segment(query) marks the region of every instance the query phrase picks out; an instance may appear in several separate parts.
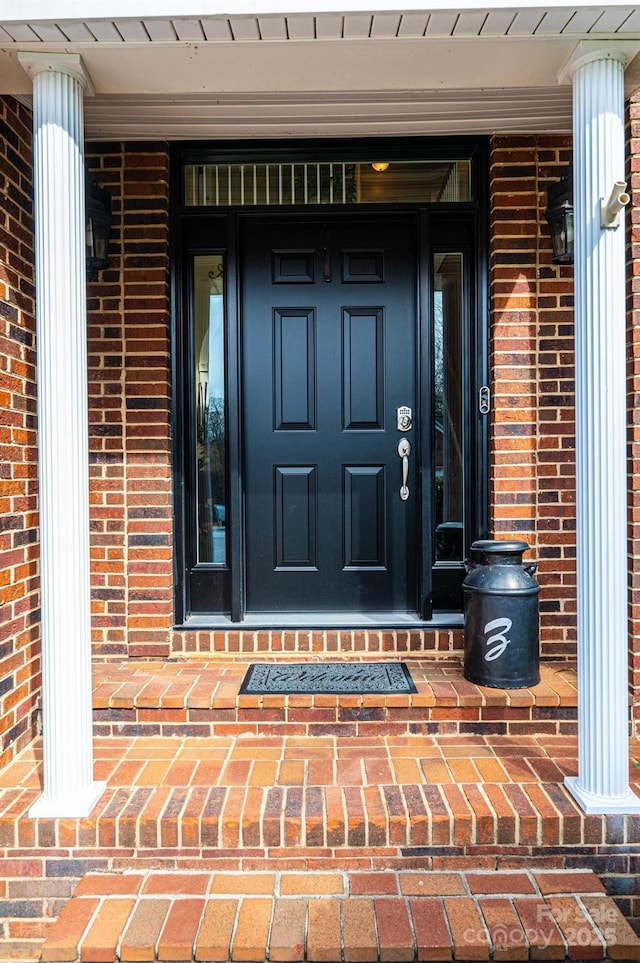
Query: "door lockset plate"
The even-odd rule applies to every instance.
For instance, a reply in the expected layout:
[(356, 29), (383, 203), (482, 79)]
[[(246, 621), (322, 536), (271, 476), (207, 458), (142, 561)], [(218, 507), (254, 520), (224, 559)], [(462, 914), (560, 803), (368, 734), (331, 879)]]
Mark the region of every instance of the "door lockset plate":
[(397, 408), (397, 431), (409, 431), (412, 427), (412, 409), (408, 406), (401, 406)]

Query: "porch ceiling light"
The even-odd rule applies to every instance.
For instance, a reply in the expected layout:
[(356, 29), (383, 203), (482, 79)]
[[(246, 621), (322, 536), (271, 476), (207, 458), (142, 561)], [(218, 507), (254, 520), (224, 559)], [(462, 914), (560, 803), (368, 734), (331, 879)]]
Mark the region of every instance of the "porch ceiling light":
[(85, 191), (86, 247), (86, 267), (87, 279), (92, 281), (97, 280), (99, 272), (105, 269), (108, 265), (108, 247), (112, 221), (111, 204), (111, 198), (109, 192), (104, 188), (99, 187), (92, 179), (86, 176)]
[(373, 169), (377, 172), (381, 173), (387, 171), (390, 165), (390, 162), (373, 162), (371, 165)]
[(545, 214), (548, 224), (553, 250), (552, 263), (557, 264), (573, 264), (574, 259), (573, 192), (573, 174), (571, 166), (564, 177), (558, 182), (550, 185), (547, 192), (548, 204)]

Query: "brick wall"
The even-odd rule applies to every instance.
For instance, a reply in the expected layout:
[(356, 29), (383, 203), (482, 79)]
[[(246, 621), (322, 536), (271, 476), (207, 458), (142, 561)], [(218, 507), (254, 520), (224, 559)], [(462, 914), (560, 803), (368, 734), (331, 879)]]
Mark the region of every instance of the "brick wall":
[(509, 535), (527, 540), (532, 547), (528, 557), (539, 560), (542, 655), (549, 657), (572, 656), (575, 652), (575, 486), (573, 368), (573, 268), (551, 264), (551, 247), (544, 217), (547, 186), (560, 178), (571, 155), (570, 138), (498, 136), (492, 142), (490, 180), (491, 214), (490, 270), (491, 290), (491, 364), (494, 403), (491, 484), (493, 529), (497, 537)]
[(33, 217), (31, 157), (31, 116), (28, 110), (11, 98), (0, 98), (0, 314), (0, 769), (32, 738), (41, 684), (39, 609), (37, 483), (34, 284), (33, 271)]
[[(94, 652), (100, 657), (165, 656), (171, 651), (243, 651), (243, 639), (216, 632), (186, 636), (172, 632), (172, 509), (170, 451), (170, 353), (168, 283), (168, 155), (164, 145), (90, 145), (87, 159), (97, 181), (108, 188), (113, 198), (114, 230), (109, 269), (89, 289), (90, 414), (93, 629)], [(512, 534), (527, 538), (540, 565), (543, 654), (551, 657), (573, 654), (575, 634), (575, 492), (573, 450), (571, 269), (552, 266), (543, 214), (548, 183), (558, 178), (569, 157), (569, 141), (559, 138), (496, 137), (491, 148), (491, 224), (492, 367), (494, 395), (492, 473), (493, 529), (497, 535)], [(460, 635), (444, 634), (433, 646), (441, 651), (457, 649)], [(414, 640), (380, 641), (380, 649), (412, 650)], [(24, 302), (7, 324), (32, 316)], [(333, 649), (332, 639), (312, 640), (309, 647)], [(24, 139), (28, 156), (28, 118), (22, 118)], [(27, 339), (20, 348), (26, 355), (33, 346)], [(255, 640), (255, 648), (264, 649), (264, 637)], [(361, 640), (354, 638), (351, 648), (361, 649)], [(288, 640), (273, 639), (286, 649)]]
[[(161, 656), (168, 653), (261, 651), (270, 648), (294, 651), (371, 650), (410, 651), (417, 646), (444, 652), (460, 649), (461, 633), (440, 633), (440, 638), (363, 638), (363, 634), (322, 633), (295, 639), (292, 633), (172, 633), (172, 524), (169, 434), (169, 339), (167, 286), (167, 155), (163, 146), (135, 145), (92, 145), (89, 160), (97, 181), (112, 192), (116, 224), (110, 267), (90, 289), (90, 343), (94, 637), (95, 653), (108, 657), (128, 654)], [(540, 566), (543, 655), (553, 657), (572, 655), (575, 650), (575, 500), (572, 328), (572, 268), (553, 266), (544, 215), (547, 185), (560, 177), (570, 157), (570, 140), (562, 137), (496, 137), (491, 148), (491, 305), (493, 390), (492, 519), (495, 535), (513, 534), (529, 541)]]
[(632, 642), (629, 655), (631, 683), (636, 719), (640, 716), (640, 650), (638, 641), (640, 637), (640, 192), (640, 94), (636, 92), (627, 104), (628, 162), (627, 176), (632, 200), (626, 217), (628, 261), (631, 265), (627, 273), (627, 312), (628, 324), (627, 347), (628, 375), (628, 482), (629, 540), (629, 637)]
[[(113, 200), (114, 228), (109, 267), (89, 289), (89, 371), (93, 626), (94, 652), (100, 657), (144, 656), (163, 657), (171, 652), (244, 650), (244, 642), (235, 634), (209, 633), (186, 636), (172, 632), (173, 596), (172, 555), (173, 522), (170, 454), (170, 342), (168, 272), (168, 154), (165, 145), (143, 144), (88, 145), (87, 160), (97, 182), (109, 189)], [(559, 178), (571, 152), (567, 138), (499, 137), (493, 140), (491, 167), (491, 357), (494, 397), (491, 479), (493, 531), (498, 535), (512, 534), (527, 539), (540, 566), (543, 655), (573, 655), (575, 639), (575, 488), (573, 447), (572, 268), (553, 266), (544, 217), (547, 184)], [(431, 646), (443, 651), (459, 649), (460, 636), (445, 633)], [(380, 641), (381, 649), (412, 650), (414, 639)], [(334, 646), (329, 638), (320, 645), (330, 651)], [(264, 648), (263, 637), (255, 640), (255, 649)], [(353, 649), (362, 647), (354, 636)]]
[(173, 605), (172, 553), (173, 522), (170, 451), (170, 382), (168, 204), (168, 154), (165, 146), (132, 143), (87, 146), (87, 163), (96, 182), (110, 190), (114, 219), (109, 268), (89, 288), (89, 388), (93, 643), (97, 656), (167, 656)]

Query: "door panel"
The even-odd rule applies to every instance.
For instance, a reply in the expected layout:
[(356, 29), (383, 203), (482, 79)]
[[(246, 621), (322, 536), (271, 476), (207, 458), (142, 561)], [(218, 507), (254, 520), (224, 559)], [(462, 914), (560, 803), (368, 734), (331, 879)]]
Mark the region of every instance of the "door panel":
[(385, 328), (384, 307), (372, 308), (343, 308), (342, 356), (344, 417), (342, 426), (346, 430), (384, 430), (384, 403), (385, 377), (384, 356)]
[(316, 349), (315, 312), (312, 308), (305, 311), (286, 309), (274, 309), (274, 332), (273, 361), (274, 393), (274, 431), (299, 430), (316, 430)]
[(384, 466), (369, 466), (365, 467), (345, 467), (344, 482), (344, 529), (345, 546), (344, 555), (346, 570), (384, 569), (386, 562), (386, 491)]
[[(241, 237), (242, 355), (246, 580), (246, 607), (249, 612), (342, 611), (416, 611), (416, 550), (419, 527), (416, 458), (415, 226), (412, 218), (363, 217), (326, 223), (293, 217), (265, 220), (246, 219)], [(408, 437), (414, 449), (408, 464), (409, 499), (401, 500), (402, 461), (396, 448), (401, 437)], [(396, 409), (404, 404), (414, 409), (414, 429), (404, 434), (397, 430)]]
[(276, 570), (292, 569), (317, 571), (317, 472), (315, 467), (293, 467), (275, 466), (274, 538), (276, 550), (275, 566)]

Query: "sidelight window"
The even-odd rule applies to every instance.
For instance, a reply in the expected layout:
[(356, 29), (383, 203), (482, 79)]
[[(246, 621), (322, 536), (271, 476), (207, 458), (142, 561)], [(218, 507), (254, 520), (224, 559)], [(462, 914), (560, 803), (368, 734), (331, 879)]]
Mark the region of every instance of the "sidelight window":
[(195, 256), (193, 262), (194, 359), (195, 411), (195, 475), (197, 482), (197, 562), (223, 565), (227, 563), (226, 427), (225, 420), (226, 391), (225, 386), (224, 285), (224, 262), (221, 254)]
[(435, 557), (436, 562), (462, 561), (465, 556), (464, 531), (464, 463), (463, 454), (465, 447), (463, 409), (463, 255), (458, 253), (436, 253), (434, 257), (434, 367), (433, 375), (435, 427), (435, 449), (434, 454), (435, 476), (434, 483), (435, 507), (434, 511)]

